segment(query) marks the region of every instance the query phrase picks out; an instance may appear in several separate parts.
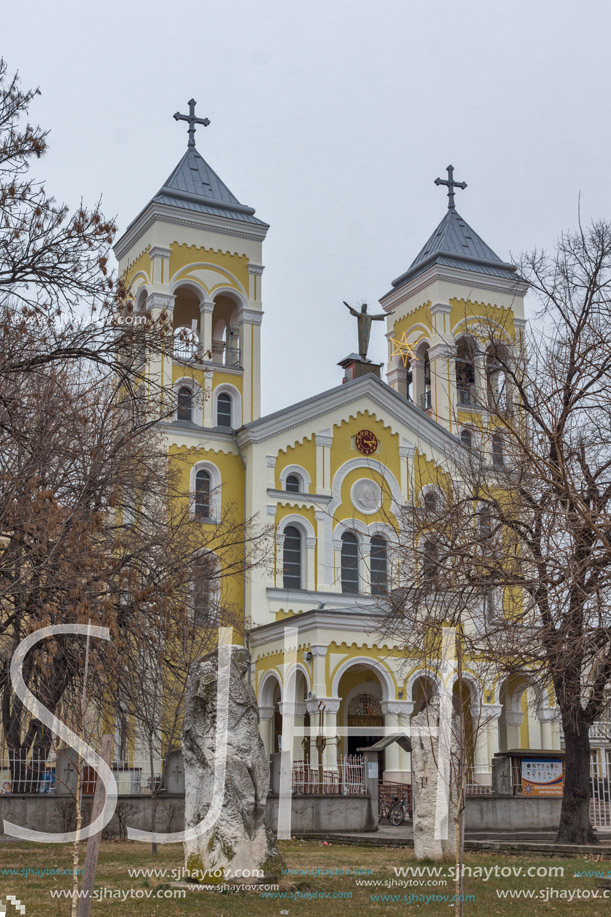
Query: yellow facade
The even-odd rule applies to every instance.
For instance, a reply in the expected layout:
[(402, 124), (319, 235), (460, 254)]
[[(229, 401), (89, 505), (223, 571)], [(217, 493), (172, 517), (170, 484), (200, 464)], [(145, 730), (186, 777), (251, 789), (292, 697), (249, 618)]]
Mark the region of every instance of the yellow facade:
[[(209, 187), (186, 194), (174, 176), (207, 168), (199, 154), (188, 152), (168, 181), (169, 196), (154, 199), (128, 229), (116, 247), (122, 269), (132, 286), (136, 308), (170, 312), (178, 335), (173, 354), (149, 366), (174, 393), (174, 412), (163, 425), (170, 461), (178, 462), (184, 495), (197, 508), (197, 473), (206, 470), (215, 495), (206, 510), (210, 518), (194, 515), (204, 545), (214, 543), (214, 528), (228, 511), (268, 537), (266, 555), (249, 571), (222, 579), (219, 607), (231, 610), (252, 655), (251, 677), (260, 708), (262, 736), (270, 753), (282, 744), (282, 718), (291, 710), (298, 728), (292, 751), (301, 758), (305, 753), (300, 732), (323, 717), (327, 740), (324, 757), (328, 769), (385, 730), (401, 730), (422, 703), (430, 679), (423, 662), (375, 630), (380, 601), (375, 583), (390, 589), (397, 574), (396, 547), (401, 541), (401, 507), (423, 498), (423, 488), (449, 484), (444, 456), (459, 448), (467, 428), (485, 453), (494, 434), (484, 408), (491, 376), (486, 349), (486, 328), (504, 328), (508, 347), (522, 330), (524, 286), (472, 230), (460, 252), (425, 250), (379, 301), (388, 313), (389, 360), (386, 383), (373, 364), (357, 360), (359, 370), (331, 390), (267, 417), (260, 412), (260, 341), (262, 310), (262, 244), (268, 227), (210, 178)], [(493, 753), (518, 741), (533, 747), (559, 739), (546, 718), (526, 707), (526, 683), (485, 683), (474, 668), (466, 677), (465, 708), (485, 710), (490, 723), (472, 747), (485, 779)], [(387, 779), (409, 780), (409, 757), (396, 746), (387, 750), (384, 766)], [(442, 237), (446, 227), (465, 233), (465, 222), (449, 210), (432, 240)], [(403, 334), (414, 350), (408, 366), (401, 357), (390, 357)], [(538, 698), (539, 708), (549, 710), (549, 699)]]

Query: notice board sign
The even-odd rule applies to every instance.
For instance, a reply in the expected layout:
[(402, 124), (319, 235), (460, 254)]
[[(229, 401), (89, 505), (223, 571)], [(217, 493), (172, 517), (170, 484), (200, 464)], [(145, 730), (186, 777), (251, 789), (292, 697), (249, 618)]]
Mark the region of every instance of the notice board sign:
[(564, 775), (562, 759), (554, 758), (523, 758), (521, 762), (522, 794), (529, 796), (562, 796)]

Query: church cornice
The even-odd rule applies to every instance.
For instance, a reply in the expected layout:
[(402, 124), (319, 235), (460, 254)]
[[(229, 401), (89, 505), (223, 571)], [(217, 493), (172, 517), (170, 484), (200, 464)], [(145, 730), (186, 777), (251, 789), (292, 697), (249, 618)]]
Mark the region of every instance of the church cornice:
[(380, 304), (386, 312), (392, 311), (395, 306), (406, 299), (416, 295), (437, 281), (445, 282), (484, 290), (497, 293), (524, 296), (528, 289), (528, 284), (520, 278), (506, 279), (473, 271), (435, 264), (422, 273), (415, 276), (412, 281), (408, 282), (397, 288), (391, 290), (379, 299)]
[(371, 609), (367, 609), (367, 615), (361, 614), (350, 611), (337, 610), (323, 611), (315, 610), (309, 611), (250, 629), (249, 634), (249, 642), (253, 648), (263, 646), (277, 639), (281, 639), (287, 626), (298, 628), (300, 642), (307, 640), (307, 634), (316, 631), (350, 631), (358, 633), (364, 633), (380, 638), (381, 644), (385, 643), (382, 633), (372, 626)]
[(115, 244), (113, 250), (118, 260), (122, 259), (138, 241), (145, 232), (157, 221), (164, 222), (173, 225), (201, 230), (208, 230), (230, 236), (262, 242), (265, 238), (269, 227), (265, 224), (254, 224), (210, 214), (190, 212), (152, 201), (133, 222)]
[(454, 436), (375, 376), (369, 375), (344, 384), (244, 426), (237, 435), (240, 447), (263, 442), (278, 434), (311, 422), (336, 410), (356, 403), (364, 397), (369, 397), (376, 405), (401, 424), (409, 429), (416, 438), (423, 440), (442, 451), (448, 447), (454, 448), (457, 441)]

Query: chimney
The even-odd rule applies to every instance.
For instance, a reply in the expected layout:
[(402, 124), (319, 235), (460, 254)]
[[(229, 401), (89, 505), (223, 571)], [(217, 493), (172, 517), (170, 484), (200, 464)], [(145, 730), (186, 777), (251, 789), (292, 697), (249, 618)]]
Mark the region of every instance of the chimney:
[(377, 364), (367, 360), (362, 360), (359, 354), (352, 353), (337, 364), (344, 369), (344, 374), (343, 383), (345, 383), (369, 374), (374, 374), (377, 378), (381, 378), (381, 368), (383, 364)]

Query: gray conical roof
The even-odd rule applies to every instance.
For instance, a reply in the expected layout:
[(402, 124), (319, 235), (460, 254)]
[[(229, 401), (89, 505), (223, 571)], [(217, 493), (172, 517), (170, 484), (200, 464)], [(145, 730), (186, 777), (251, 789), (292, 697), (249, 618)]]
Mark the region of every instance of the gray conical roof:
[(203, 158), (195, 147), (189, 147), (176, 167), (152, 201), (189, 210), (213, 214), (227, 218), (267, 226), (264, 222), (254, 216), (256, 210), (241, 203)]
[(515, 279), (516, 266), (502, 260), (465, 221), (455, 209), (448, 209), (444, 217), (406, 272), (392, 282), (394, 288), (399, 287), (434, 264), (445, 265), (494, 276)]

